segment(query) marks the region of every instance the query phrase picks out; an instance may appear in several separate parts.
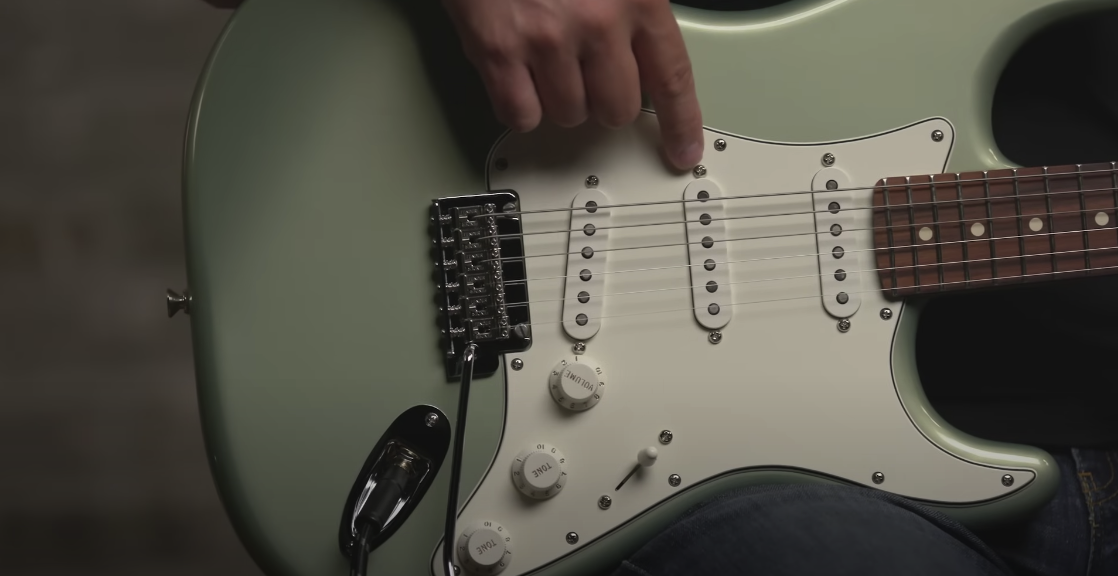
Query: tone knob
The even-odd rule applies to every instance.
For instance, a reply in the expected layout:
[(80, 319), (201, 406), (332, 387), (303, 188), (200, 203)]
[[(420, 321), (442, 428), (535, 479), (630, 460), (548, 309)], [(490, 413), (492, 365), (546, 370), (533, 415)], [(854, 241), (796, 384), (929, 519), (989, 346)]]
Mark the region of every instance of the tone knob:
[(460, 535), (457, 546), (459, 560), (466, 572), (479, 575), (493, 575), (499, 573), (505, 569), (511, 561), (512, 547), (512, 539), (507, 529), (498, 523), (490, 521), (484, 521), (472, 525)]
[(556, 448), (547, 444), (539, 443), (533, 448), (521, 451), (513, 461), (512, 470), (513, 481), (519, 491), (530, 497), (538, 499), (547, 499), (558, 493), (563, 487), (567, 480), (567, 474), (565, 470), (566, 459), (562, 452)]
[(552, 396), (558, 404), (567, 409), (577, 411), (587, 410), (597, 404), (605, 393), (605, 380), (603, 371), (598, 363), (586, 356), (575, 356), (559, 362), (552, 371), (549, 380), (549, 386)]

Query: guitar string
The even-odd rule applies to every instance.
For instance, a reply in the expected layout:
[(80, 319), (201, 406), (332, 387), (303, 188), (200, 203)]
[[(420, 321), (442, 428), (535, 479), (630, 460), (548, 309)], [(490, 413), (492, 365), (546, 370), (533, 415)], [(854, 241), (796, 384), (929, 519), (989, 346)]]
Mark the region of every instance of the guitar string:
[[(675, 266), (598, 272), (602, 274), (615, 274), (633, 272), (640, 272), (687, 267), (702, 266), (710, 264), (747, 263), (766, 259), (746, 259), (740, 260), (706, 262)], [(734, 242), (752, 240), (774, 239), (829, 234), (830, 232), (824, 231), (815, 233), (795, 233), (717, 240), (713, 242)], [(946, 224), (968, 223), (967, 219), (932, 223), (901, 224), (883, 227), (842, 229), (842, 232), (874, 231), (890, 228), (915, 227), (925, 224), (932, 226)], [(1036, 232), (1037, 234), (1017, 236), (1003, 236), (971, 239), (951, 242), (987, 242), (1026, 237), (1046, 237), (1049, 233)], [(1050, 216), (1060, 214), (1081, 214), (1085, 212), (1105, 212), (1105, 210), (1086, 209), (1088, 210), (1067, 211), (1029, 214), (1021, 216)], [(529, 282), (529, 281), (579, 277), (580, 273), (571, 275), (535, 278), (506, 282), (510, 284)], [(895, 246), (894, 250), (913, 248), (934, 247), (944, 243), (927, 243), (923, 244)], [(890, 248), (872, 248), (868, 249), (844, 250), (843, 254), (879, 250), (886, 250)], [(828, 254), (828, 252), (820, 253), (793, 255), (785, 257), (816, 257)], [(1010, 218), (1020, 218), (1017, 216), (985, 218), (974, 222)], [(1085, 230), (1091, 232), (1112, 229), (1106, 226)], [(1052, 234), (1081, 233), (1081, 229), (1072, 231), (1058, 232)], [(519, 260), (519, 257), (501, 258), (502, 261)], [(477, 262), (494, 262), (493, 258)], [(549, 256), (561, 256), (567, 254), (553, 254)], [(1118, 218), (1118, 210), (1111, 208), (1115, 213)], [(581, 254), (576, 252), (569, 254)]]
[[(1065, 255), (1104, 250), (1118, 250), (1118, 246), (1091, 248), (1083, 250), (1074, 250), (1050, 252), (1034, 254), (1007, 256), (928, 264), (920, 263), (911, 265), (855, 270), (842, 270), (847, 276), (863, 273), (878, 273), (913, 268), (935, 268), (937, 272), (942, 268), (955, 265), (967, 265), (978, 262), (992, 262), (998, 260), (1023, 260), (1033, 258)], [(746, 284), (756, 284), (768, 282), (812, 278), (820, 278), (834, 275), (835, 273), (809, 274), (793, 276), (756, 279), (733, 282), (719, 283), (717, 287)], [(602, 300), (608, 297), (626, 295), (631, 295), (707, 288), (706, 284), (695, 285), (603, 294), (591, 297), (591, 299)], [(578, 300), (577, 296), (566, 298), (541, 299), (524, 302), (507, 303), (506, 307), (520, 307), (549, 302), (562, 302)], [(996, 280), (1008, 278), (999, 276)], [(844, 292), (849, 295), (858, 292)], [(1096, 267), (1084, 271), (1100, 269)], [(932, 284), (928, 286), (940, 286), (940, 284)], [(821, 293), (815, 297), (826, 296)], [(1027, 268), (1027, 261), (1023, 267)]]
[[(918, 248), (929, 248), (951, 244), (966, 243), (988, 243), (1003, 240), (1036, 237), (1045, 237), (1063, 234), (1082, 234), (1106, 230), (1113, 230), (1115, 227), (1101, 226), (1093, 229), (1050, 232), (1039, 232), (1031, 234), (965, 239), (954, 241), (928, 242), (923, 244), (903, 245), (887, 247), (875, 247), (864, 249), (844, 251), (843, 254), (864, 251), (873, 251), (898, 250)], [(690, 242), (605, 249), (595, 251), (594, 255), (600, 252), (686, 246), (703, 242)], [(553, 257), (573, 255), (580, 255), (580, 252), (572, 252), (514, 257), (505, 257), (498, 260), (504, 262), (525, 260), (532, 257)], [(736, 261), (738, 263), (795, 257), (823, 256), (828, 252)], [(726, 243), (762, 239), (767, 237), (745, 237), (728, 239), (711, 240), (712, 243)], [(806, 236), (827, 234), (829, 232), (816, 232), (818, 233), (794, 234), (789, 236)], [(494, 259), (483, 259), (474, 263), (482, 263), (499, 261)]]
[[(883, 187), (892, 189), (904, 186), (914, 186), (948, 185), (956, 187), (970, 183), (988, 183), (998, 180), (1015, 180), (1018, 184), (1023, 179), (1039, 178), (1045, 180), (1046, 184), (1052, 179), (1063, 177), (1078, 177), (1104, 173), (1113, 175), (1118, 174), (1118, 162), (1110, 162), (1111, 168), (1071, 172), (1049, 173), (1020, 175), (1016, 172), (1023, 169), (1013, 169), (1014, 176), (1000, 176), (966, 179), (961, 179), (961, 173), (954, 173), (956, 179), (937, 182), (931, 179), (938, 175), (898, 176), (883, 178), (881, 185), (853, 187), (831, 190), (805, 190), (724, 197), (720, 200), (729, 200), (767, 198), (808, 194), (872, 190)], [(574, 208), (558, 208), (473, 215), (469, 219), (484, 218), (497, 215), (508, 216), (516, 216), (560, 212), (569, 212), (587, 210), (586, 206)], [(675, 204), (682, 204), (692, 202), (699, 202), (705, 199), (694, 199), (654, 201), (623, 204), (601, 205), (595, 208), (620, 208)], [(908, 179), (908, 184), (887, 184), (890, 179)], [(911, 178), (929, 178), (928, 182), (911, 183)], [(1049, 167), (1041, 167), (1045, 170)]]
[[(1029, 194), (1009, 196), (995, 196), (976, 198), (949, 200), (938, 200), (933, 202), (887, 205), (865, 207), (839, 208), (837, 212), (874, 211), (896, 210), (931, 204), (935, 207), (946, 205), (952, 206), (970, 202), (995, 203), (999, 200), (1016, 202), (1022, 199), (1035, 197), (1039, 198), (1067, 194), (1112, 193), (1117, 189), (1115, 187), (1068, 191), (1060, 191), (1038, 194)], [(741, 216), (709, 218), (709, 222), (803, 215), (811, 215), (836, 212), (828, 208), (820, 210), (759, 214)], [(492, 239), (513, 238), (535, 235), (543, 235), (585, 232), (583, 228), (528, 232), (516, 234), (502, 234), (477, 237), (476, 241)], [(682, 220), (610, 226), (595, 226), (593, 230), (623, 229), (656, 226), (701, 223), (701, 218), (697, 220)], [(1059, 211), (1042, 214), (1026, 214), (1021, 216), (1038, 216), (1059, 214)], [(713, 198), (706, 201), (715, 202), (722, 199)], [(1015, 218), (1020, 216), (1006, 216), (996, 218)]]
[[(1089, 273), (1094, 270), (1118, 269), (1118, 265), (1117, 266), (1096, 267), (1091, 270), (1070, 270), (1012, 276), (989, 279), (967, 280), (947, 283), (918, 285), (896, 288), (900, 291), (906, 291), (917, 290), (922, 288), (971, 283), (976, 284), (986, 282), (992, 283), (998, 281), (1026, 278), (1040, 276), (1052, 276), (1057, 274), (1080, 273)], [(809, 299), (819, 299), (824, 294), (814, 294), (812, 295), (781, 298), (732, 303), (723, 305), (729, 307), (785, 302)], [(702, 308), (692, 307), (646, 312), (641, 312), (594, 317), (587, 320), (601, 320), (615, 318), (650, 315), (702, 310)], [(878, 292), (886, 292), (892, 290), (885, 288), (849, 292), (846, 294), (860, 294)], [(532, 326), (542, 326), (569, 322), (569, 320), (527, 323)]]
[[(593, 251), (594, 253), (680, 246), (688, 246), (694, 244), (701, 244), (706, 240), (689, 241), (689, 242), (655, 245), (606, 248)], [(810, 236), (831, 233), (827, 231), (818, 231), (790, 234), (756, 237), (743, 237), (728, 239), (710, 240), (715, 243), (743, 241), (744, 240)], [(510, 261), (520, 261), (530, 258), (581, 255), (581, 251), (574, 252), (537, 254), (524, 256), (504, 257), (497, 259), (488, 258), (477, 262)], [(996, 219), (1013, 218), (1023, 218), (1027, 216), (1051, 216), (1064, 212), (1045, 212), (1041, 213), (1028, 214), (1000, 217), (986, 217), (939, 223), (980, 222)], [(872, 228), (852, 229), (850, 230), (886, 230), (892, 227), (915, 226), (919, 224), (934, 226), (936, 222), (926, 222), (891, 226), (876, 226)], [(814, 214), (820, 212), (829, 212), (829, 209), (824, 211), (750, 216), (747, 217), (770, 217), (803, 214)], [(1113, 193), (1118, 189), (1114, 188), (1084, 190), (1083, 193), (1092, 192), (1102, 192)], [(1116, 210), (1112, 207), (1096, 209), (1097, 211)], [(937, 204), (956, 204), (959, 202), (942, 201)], [(1082, 209), (1074, 213), (1080, 213), (1093, 210)]]

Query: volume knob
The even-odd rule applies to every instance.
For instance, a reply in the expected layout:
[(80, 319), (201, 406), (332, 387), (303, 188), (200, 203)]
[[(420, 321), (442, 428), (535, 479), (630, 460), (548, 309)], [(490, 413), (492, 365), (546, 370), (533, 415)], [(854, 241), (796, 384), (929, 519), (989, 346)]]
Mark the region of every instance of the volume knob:
[(586, 356), (575, 356), (559, 362), (552, 371), (549, 380), (549, 389), (554, 400), (561, 406), (569, 410), (580, 411), (586, 410), (597, 404), (605, 393), (605, 379), (603, 371), (598, 363)]
[(463, 532), (459, 538), (457, 545), (458, 557), (463, 566), (468, 573), (486, 576), (494, 575), (504, 570), (511, 560), (512, 548), (512, 539), (507, 529), (498, 523), (490, 521), (484, 521), (472, 525)]
[(547, 499), (558, 493), (566, 483), (567, 475), (565, 469), (566, 459), (563, 453), (556, 448), (547, 444), (536, 444), (534, 448), (521, 451), (513, 461), (512, 470), (512, 477), (517, 489), (529, 497), (537, 499)]

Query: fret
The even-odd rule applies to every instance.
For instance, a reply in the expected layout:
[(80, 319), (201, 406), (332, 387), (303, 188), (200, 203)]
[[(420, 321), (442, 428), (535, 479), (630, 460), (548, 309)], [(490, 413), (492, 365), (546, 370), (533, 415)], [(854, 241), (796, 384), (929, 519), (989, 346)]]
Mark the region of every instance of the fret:
[(1017, 216), (1016, 220), (1021, 260), (1021, 276), (1028, 275), (1027, 261), (1025, 257), (1026, 252), (1025, 245), (1025, 238), (1023, 221), (1024, 217), (1022, 210), (1019, 189), (1019, 180), (1018, 169), (1012, 169), (1013, 179), (1013, 192), (1016, 211)]
[(888, 237), (890, 267), (893, 282), (892, 287), (894, 296), (898, 296), (899, 283), (896, 265), (896, 261), (894, 233), (892, 225), (891, 209), (889, 199), (890, 189), (888, 185), (888, 178), (883, 181), (884, 189), (883, 194), (885, 205), (886, 228)]
[(937, 268), (937, 273), (939, 284), (939, 290), (942, 291), (945, 283), (945, 273), (944, 266), (942, 232), (940, 223), (939, 206), (936, 191), (936, 182), (934, 176), (929, 179), (929, 187), (932, 205), (934, 228), (934, 233), (933, 240), (935, 244)]
[(958, 210), (959, 214), (958, 218), (959, 224), (960, 240), (963, 256), (964, 282), (964, 287), (969, 288), (971, 280), (970, 267), (970, 260), (968, 248), (968, 242), (966, 241), (965, 218), (961, 180), (960, 173), (955, 173), (956, 191), (956, 198), (958, 201)]
[(1083, 237), (1085, 265), (1088, 273), (1092, 267), (1090, 261), (1091, 254), (1089, 238), (1089, 227), (1087, 221), (1087, 205), (1086, 205), (1082, 171), (1082, 165), (1076, 163), (1076, 180), (1078, 185), (1082, 235)]
[(1015, 188), (1012, 180), (1000, 179), (989, 174), (983, 173), (988, 178), (985, 183), (991, 234), (991, 256), (994, 273), (999, 285), (1019, 282), (1015, 279), (1026, 273), (1023, 264), (1020, 238), (1022, 234), (1021, 217), (1016, 205)]
[[(1082, 194), (1083, 217), (1078, 220), (1084, 223), (1086, 233), (1084, 254), (1087, 261), (1089, 273), (1093, 275), (1100, 269), (1104, 270), (1109, 266), (1118, 265), (1118, 238), (1114, 233), (1118, 228), (1118, 216), (1115, 212), (1118, 205), (1114, 198), (1115, 186), (1113, 185), (1114, 175), (1108, 164), (1086, 164), (1079, 167), (1078, 177)], [(1097, 170), (1107, 170), (1099, 174)]]
[(910, 243), (913, 256), (913, 270), (915, 278), (915, 284), (918, 292), (922, 284), (920, 277), (918, 245), (916, 238), (916, 220), (911, 185), (911, 177), (905, 177), (905, 189), (908, 202)]
[(1043, 167), (1044, 197), (1047, 209), (1047, 219), (1049, 223), (1048, 230), (1048, 235), (1050, 243), (1050, 255), (1052, 262), (1052, 273), (1058, 272), (1057, 253), (1055, 234), (1057, 230), (1054, 224), (1054, 217), (1052, 205), (1052, 200), (1048, 172), (1048, 167)]
[(983, 171), (983, 179), (985, 202), (986, 208), (990, 247), (990, 254), (992, 270), (992, 277), (996, 285), (999, 276), (997, 266), (996, 243), (996, 237), (990, 195), (990, 189), (989, 176), (987, 171)]

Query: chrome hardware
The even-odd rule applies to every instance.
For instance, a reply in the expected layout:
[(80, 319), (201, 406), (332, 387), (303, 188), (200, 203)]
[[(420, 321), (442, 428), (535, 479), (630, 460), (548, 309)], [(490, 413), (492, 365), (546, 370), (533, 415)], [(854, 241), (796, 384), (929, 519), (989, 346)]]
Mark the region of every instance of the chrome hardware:
[(708, 341), (712, 344), (719, 344), (722, 340), (722, 333), (716, 330), (708, 333)]
[(875, 472), (872, 476), (873, 483), (877, 484), (881, 484), (884, 482), (885, 478), (884, 474), (881, 472)]
[(1013, 485), (1014, 481), (1014, 477), (1009, 474), (1005, 474), (1001, 479), (1003, 486), (1009, 487)]
[[(526, 350), (530, 345), (529, 339), (512, 327), (530, 323), (527, 284), (521, 280), (527, 278), (521, 218), (514, 212), (519, 204), (515, 191), (501, 190), (479, 195), (441, 198), (432, 201), (432, 235), (435, 245), (435, 260), (438, 264), (438, 305), (444, 338), (442, 343), (447, 380), (454, 381), (461, 376), (460, 354), (468, 341), (478, 345), (477, 372), (479, 376), (493, 375), (500, 365), (500, 354)], [(497, 207), (512, 208), (512, 213), (500, 213)]]
[(707, 175), (707, 170), (705, 166), (701, 165), (697, 165), (693, 170), (693, 175), (697, 178), (701, 178)]
[(724, 151), (727, 146), (726, 140), (722, 139), (715, 139), (714, 146), (715, 150), (720, 151)]
[(425, 418), (425, 423), (427, 427), (434, 427), (438, 423), (439, 419), (438, 414), (432, 412), (427, 414)]
[(598, 501), (598, 506), (604, 510), (610, 508), (612, 501), (611, 497), (607, 495), (602, 495)]
[(502, 206), (502, 212), (514, 212), (517, 210), (517, 206), (514, 202), (509, 202)]
[(668, 479), (669, 486), (676, 487), (681, 484), (681, 477), (677, 474), (671, 474)]
[(660, 443), (665, 444), (665, 445), (670, 444), (674, 436), (671, 430), (663, 430), (659, 435), (659, 439)]
[(588, 188), (596, 188), (600, 182), (599, 178), (595, 175), (589, 175), (585, 180), (585, 186)]
[(835, 164), (836, 158), (834, 154), (830, 153), (825, 153), (822, 158), (822, 164), (829, 167)]
[(190, 309), (192, 298), (188, 289), (184, 289), (181, 295), (171, 289), (167, 289), (166, 294), (166, 302), (168, 318), (173, 317), (177, 312), (182, 311), (187, 315), (190, 315)]
[(512, 361), (511, 365), (514, 370), (518, 371), (522, 369), (524, 364), (521, 358), (517, 358)]
[(577, 342), (573, 347), (574, 354), (581, 354), (585, 353), (586, 347), (585, 343), (581, 342)]
[(887, 320), (891, 319), (893, 314), (890, 308), (883, 308), (880, 312), (880, 316), (882, 320)]
[(940, 130), (937, 129), (932, 132), (931, 135), (932, 140), (936, 142), (941, 142), (944, 138), (944, 133)]
[(843, 319), (838, 322), (837, 328), (840, 332), (844, 333), (848, 332), (851, 326), (851, 323), (849, 319)]
[(573, 532), (568, 532), (566, 536), (566, 540), (568, 544), (574, 545), (579, 541), (579, 537), (577, 533)]

